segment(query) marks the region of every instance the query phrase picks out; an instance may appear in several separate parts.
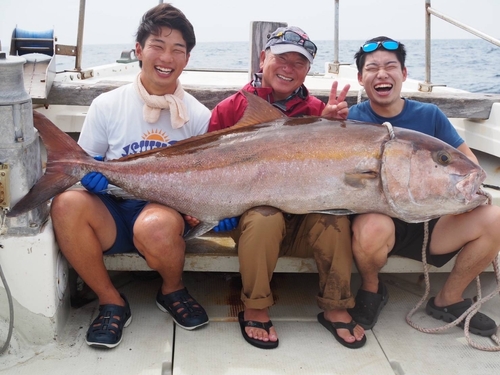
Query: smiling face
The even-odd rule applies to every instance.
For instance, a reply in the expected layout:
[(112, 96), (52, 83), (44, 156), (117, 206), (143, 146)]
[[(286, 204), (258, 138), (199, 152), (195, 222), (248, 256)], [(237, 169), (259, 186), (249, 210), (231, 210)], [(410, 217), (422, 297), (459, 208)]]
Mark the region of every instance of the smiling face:
[(406, 67), (402, 68), (401, 64), (396, 57), (395, 53), (381, 49), (377, 51), (367, 54), (361, 73), (358, 73), (358, 82), (363, 86), (370, 101), (371, 106), (376, 113), (384, 117), (394, 117), (402, 111), (404, 104), (401, 94), (402, 85), (407, 77), (407, 71)]
[(146, 40), (143, 47), (138, 43), (136, 43), (136, 54), (138, 59), (142, 61), (142, 68), (140, 78), (142, 83), (150, 95), (158, 95), (173, 94), (176, 89), (176, 82), (189, 60), (189, 53), (187, 53), (186, 43), (180, 31), (171, 29), (163, 26), (159, 35), (150, 35)]
[(306, 57), (299, 53), (295, 52), (290, 52), (277, 55), (273, 54), (270, 50), (261, 51), (260, 60), (260, 67), (263, 71), (262, 78), (262, 87), (272, 87), (275, 101), (286, 99), (298, 88), (302, 85), (310, 68), (310, 64)]

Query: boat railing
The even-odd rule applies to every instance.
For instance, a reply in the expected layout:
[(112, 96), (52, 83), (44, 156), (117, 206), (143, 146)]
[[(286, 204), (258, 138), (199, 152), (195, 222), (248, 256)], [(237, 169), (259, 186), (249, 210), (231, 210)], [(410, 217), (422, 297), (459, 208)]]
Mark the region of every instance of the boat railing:
[(442, 13), (431, 7), (431, 0), (425, 0), (425, 7), (426, 12), (425, 33), (425, 81), (420, 83), (419, 84), (419, 91), (427, 92), (431, 92), (434, 85), (431, 81), (431, 15), (435, 16), (451, 24), (464, 30), (469, 33), (479, 37), (495, 45), (500, 47), (500, 40), (494, 38), (465, 24), (445, 15)]
[[(426, 14), (425, 19), (425, 81), (419, 83), (418, 89), (422, 92), (432, 92), (433, 86), (444, 86), (431, 83), (431, 16), (437, 17), (453, 25), (462, 29), (467, 32), (483, 39), (490, 43), (500, 47), (500, 40), (497, 39), (448, 16), (431, 7), (431, 0), (425, 0), (425, 10)], [(340, 64), (339, 60), (339, 6), (340, 0), (335, 0), (334, 32), (334, 60), (329, 66), (329, 73), (339, 74)]]

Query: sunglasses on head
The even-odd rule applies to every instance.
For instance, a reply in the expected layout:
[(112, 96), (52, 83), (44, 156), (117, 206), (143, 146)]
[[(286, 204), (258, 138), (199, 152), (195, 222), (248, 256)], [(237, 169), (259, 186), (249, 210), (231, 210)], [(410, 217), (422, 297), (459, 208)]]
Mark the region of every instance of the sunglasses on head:
[(317, 52), (317, 48), (315, 44), (309, 40), (305, 39), (300, 35), (290, 30), (284, 32), (280, 32), (275, 35), (268, 35), (268, 39), (280, 39), (286, 42), (302, 46), (310, 53), (313, 58), (314, 58)]
[(367, 53), (372, 52), (382, 47), (387, 50), (389, 51), (393, 51), (398, 49), (399, 47), (399, 42), (391, 40), (387, 40), (383, 41), (373, 42), (368, 42), (363, 45), (362, 46), (362, 51)]

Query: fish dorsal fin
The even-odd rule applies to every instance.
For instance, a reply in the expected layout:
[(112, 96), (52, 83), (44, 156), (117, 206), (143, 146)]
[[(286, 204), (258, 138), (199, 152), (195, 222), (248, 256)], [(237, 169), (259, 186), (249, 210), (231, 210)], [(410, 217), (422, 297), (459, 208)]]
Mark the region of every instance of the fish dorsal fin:
[[(249, 92), (241, 90), (240, 93), (247, 98), (248, 105), (241, 119), (233, 126), (216, 131), (188, 138), (180, 141), (166, 148), (161, 152), (181, 152), (184, 148), (188, 148), (201, 145), (212, 140), (216, 137), (232, 132), (236, 129), (248, 127), (262, 123), (266, 123), (280, 119), (285, 119), (289, 118), (277, 108), (272, 105), (265, 100)], [(157, 148), (137, 154), (129, 155), (115, 160), (123, 161), (145, 157), (158, 152)]]
[(239, 92), (246, 97), (248, 104), (243, 116), (232, 128), (238, 128), (274, 121), (280, 119), (289, 118), (277, 108), (272, 105), (265, 100), (256, 95), (247, 91), (242, 91)]

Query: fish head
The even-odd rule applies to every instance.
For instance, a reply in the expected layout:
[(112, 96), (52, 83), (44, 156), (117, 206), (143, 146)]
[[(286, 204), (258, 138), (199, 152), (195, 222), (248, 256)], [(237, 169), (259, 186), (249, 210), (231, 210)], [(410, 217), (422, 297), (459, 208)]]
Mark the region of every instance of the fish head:
[(392, 209), (400, 219), (409, 222), (421, 222), (449, 214), (457, 214), (469, 211), (482, 204), (486, 203), (489, 198), (481, 192), (480, 187), (486, 176), (484, 170), (460, 151), (440, 140), (422, 133), (409, 130), (397, 129), (395, 138), (387, 142), (384, 147), (381, 166), (381, 177), (382, 187), (387, 200)]

